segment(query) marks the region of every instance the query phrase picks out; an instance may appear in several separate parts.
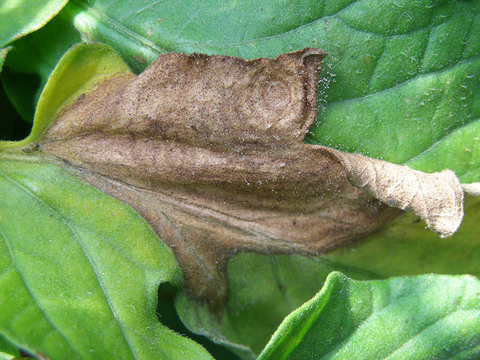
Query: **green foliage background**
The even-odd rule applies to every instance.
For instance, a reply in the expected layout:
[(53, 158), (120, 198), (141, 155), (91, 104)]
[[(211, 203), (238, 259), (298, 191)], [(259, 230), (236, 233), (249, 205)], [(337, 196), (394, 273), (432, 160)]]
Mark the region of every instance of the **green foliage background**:
[[(132, 209), (84, 184), (60, 168), (19, 150), (17, 143), (2, 142), (0, 152), (0, 359), (18, 356), (18, 348), (54, 359), (151, 359), (232, 358), (236, 356), (246, 359), (339, 359), (387, 357), (419, 359), (479, 357), (480, 283), (472, 276), (411, 275), (434, 273), (479, 275), (480, 252), (479, 241), (480, 200), (467, 197), (465, 220), (455, 237), (441, 240), (408, 213), (362, 242), (316, 258), (239, 254), (229, 264), (230, 298), (221, 321), (211, 315), (207, 307), (187, 298), (182, 288), (181, 273), (171, 252)], [(319, 117), (305, 140), (406, 165), (428, 172), (451, 168), (464, 183), (480, 181), (480, 1), (377, 1), (373, 0), (355, 1), (178, 1), (172, 2), (95, 0), (47, 1), (19, 0), (0, 3), (0, 58), (2, 91), (0, 95), (0, 139), (23, 140), (35, 116), (34, 130), (26, 142), (38, 140), (54, 113), (95, 79), (116, 71), (141, 72), (163, 51), (216, 53), (246, 58), (269, 57), (308, 46), (328, 51), (319, 85)], [(83, 41), (109, 44), (77, 46), (58, 63), (69, 47)], [(205, 346), (171, 332), (168, 327), (187, 334)]]

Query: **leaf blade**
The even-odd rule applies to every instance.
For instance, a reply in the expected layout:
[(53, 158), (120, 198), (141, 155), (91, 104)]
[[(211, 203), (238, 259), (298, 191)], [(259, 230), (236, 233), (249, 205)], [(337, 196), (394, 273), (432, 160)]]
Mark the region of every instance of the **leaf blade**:
[[(0, 226), (2, 230), (2, 257), (6, 258), (2, 279), (6, 288), (12, 288), (22, 296), (12, 303), (7, 294), (3, 294), (1, 332), (17, 345), (35, 352), (48, 354), (52, 359), (75, 358), (120, 358), (124, 359), (175, 358), (179, 352), (189, 352), (203, 358), (210, 358), (202, 348), (174, 334), (159, 324), (154, 316), (158, 284), (168, 281), (179, 287), (181, 275), (172, 254), (163, 244), (157, 241), (151, 229), (136, 213), (88, 186), (82, 186), (55, 166), (31, 163), (11, 162), (3, 160), (1, 164), (2, 192), (8, 191), (9, 196), (2, 196), (2, 207)], [(131, 231), (122, 233), (132, 240), (124, 242), (118, 240), (119, 224), (126, 220)], [(15, 204), (21, 200), (30, 207), (16, 210)], [(115, 219), (111, 224), (104, 222), (108, 218)], [(84, 214), (98, 214), (96, 218)], [(134, 218), (141, 220), (135, 224)], [(33, 321), (36, 326), (28, 325)]]
[(10, 43), (14, 40), (38, 29), (51, 19), (55, 15), (67, 4), (68, 0), (51, 0), (47, 1), (37, 0), (32, 1), (20, 1), (12, 2), (6, 1), (1, 4), (0, 9), (0, 17), (2, 21), (0, 21), (0, 48)]
[[(393, 278), (388, 280), (361, 282), (351, 280), (339, 273), (331, 273), (322, 290), (311, 300), (287, 317), (274, 335), (259, 359), (307, 359), (311, 358), (332, 359), (348, 359), (353, 357), (361, 359), (380, 358), (410, 358), (414, 359), (461, 355), (463, 351), (478, 351), (480, 304), (478, 298), (480, 287), (478, 279), (469, 276), (455, 277), (426, 275), (408, 278)], [(469, 327), (462, 333), (462, 321), (469, 319)], [(424, 341), (433, 341), (428, 347)], [(418, 286), (424, 290), (419, 293)]]

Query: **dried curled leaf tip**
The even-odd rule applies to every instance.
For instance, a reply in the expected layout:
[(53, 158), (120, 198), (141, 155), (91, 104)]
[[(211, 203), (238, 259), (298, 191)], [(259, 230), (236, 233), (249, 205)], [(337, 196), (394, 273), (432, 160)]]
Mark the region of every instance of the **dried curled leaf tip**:
[(414, 170), (406, 166), (402, 166), (379, 160), (369, 158), (355, 154), (343, 153), (338, 151), (337, 154), (344, 165), (351, 184), (393, 207), (412, 212), (426, 222), (427, 226), (442, 237), (447, 237), (453, 235), (460, 225), (463, 217), (463, 204), (464, 192), (456, 175), (448, 169), (438, 173), (426, 173)]

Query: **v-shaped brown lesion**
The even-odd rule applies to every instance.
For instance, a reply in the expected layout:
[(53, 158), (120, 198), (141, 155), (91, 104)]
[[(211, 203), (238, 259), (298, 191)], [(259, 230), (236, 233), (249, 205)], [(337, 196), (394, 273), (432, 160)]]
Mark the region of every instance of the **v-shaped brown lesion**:
[(93, 91), (81, 97), (58, 117), (39, 144), (42, 151), (62, 159), (75, 168), (86, 181), (135, 208), (150, 224), (162, 240), (171, 247), (182, 269), (187, 288), (192, 296), (206, 301), (219, 314), (228, 294), (226, 265), (230, 257), (241, 251), (284, 254), (297, 253), (313, 255), (328, 251), (370, 233), (399, 214), (399, 210), (391, 208), (351, 184), (356, 175), (348, 160), (338, 151), (324, 147), (304, 144), (303, 138), (316, 117), (316, 90), (321, 61), (325, 55), (321, 50), (308, 49), (281, 55), (274, 59), (243, 60), (233, 57), (170, 53), (161, 55), (141, 76), (121, 75), (104, 82)]
[[(350, 185), (348, 181), (344, 184), (347, 189), (332, 185), (328, 191), (309, 181), (295, 183), (286, 181), (257, 184), (253, 183), (231, 184), (219, 183), (211, 186), (187, 185), (178, 188), (146, 189), (83, 170), (82, 177), (103, 191), (134, 207), (151, 225), (155, 231), (172, 249), (182, 269), (187, 290), (195, 298), (205, 300), (216, 313), (220, 312), (228, 296), (228, 285), (226, 266), (229, 259), (238, 252), (254, 252), (268, 254), (296, 254), (315, 255), (332, 250), (343, 244), (350, 243), (377, 228), (395, 216), (398, 212)], [(308, 183), (307, 190), (299, 185)]]

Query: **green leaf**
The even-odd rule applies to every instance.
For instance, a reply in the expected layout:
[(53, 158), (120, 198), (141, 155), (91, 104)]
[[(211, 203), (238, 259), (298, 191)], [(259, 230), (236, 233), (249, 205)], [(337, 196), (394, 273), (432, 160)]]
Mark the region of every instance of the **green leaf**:
[(16, 345), (39, 355), (43, 354), (52, 359), (172, 359), (185, 358), (205, 359), (212, 358), (199, 345), (170, 331), (159, 323), (155, 315), (158, 285), (167, 282), (177, 287), (181, 285), (181, 275), (172, 253), (157, 237), (141, 217), (130, 208), (73, 178), (56, 166), (33, 162), (10, 161), (0, 160), (0, 288), (9, 290), (0, 293), (0, 333)]
[(1, 335), (0, 338), (0, 360), (10, 360), (17, 357), (20, 357), (20, 353), (18, 349), (8, 342)]
[[(418, 170), (423, 169), (427, 169), (432, 172), (436, 171), (440, 171), (446, 168), (452, 168), (455, 163), (454, 169), (456, 174), (463, 183), (471, 183), (479, 181), (480, 174), (479, 170), (480, 158), (480, 118), (453, 131), (432, 146), (427, 150), (411, 160), (407, 161), (406, 165)], [(480, 101), (476, 101), (475, 105), (480, 107)]]
[(279, 328), (259, 358), (263, 360), (270, 359), (375, 359), (379, 358), (398, 359), (436, 359), (440, 358), (461, 359), (477, 357), (480, 353), (480, 281), (468, 275), (459, 277), (427, 275), (414, 277), (394, 278), (383, 281), (371, 281), (363, 282), (351, 280), (339, 273), (331, 273), (322, 290), (312, 299), (288, 316)]
[(68, 0), (25, 0), (11, 1), (7, 0), (0, 3), (0, 48), (23, 36), (40, 28), (64, 7)]
[(229, 285), (230, 295), (226, 310), (220, 322), (210, 314), (208, 307), (200, 305), (184, 296), (177, 296), (176, 305), (180, 318), (189, 328), (194, 329), (201, 334), (211, 337), (214, 341), (227, 347), (244, 359), (255, 359), (285, 316), (311, 298), (322, 286), (329, 273), (335, 270), (339, 270), (358, 279), (366, 279), (379, 278), (376, 274), (362, 269), (336, 263), (324, 258), (308, 258), (298, 255), (264, 255), (249, 253), (236, 255), (228, 264)]
[(10, 49), (11, 48), (8, 47), (0, 49), (0, 74), (3, 67), (4, 62), (7, 54)]

